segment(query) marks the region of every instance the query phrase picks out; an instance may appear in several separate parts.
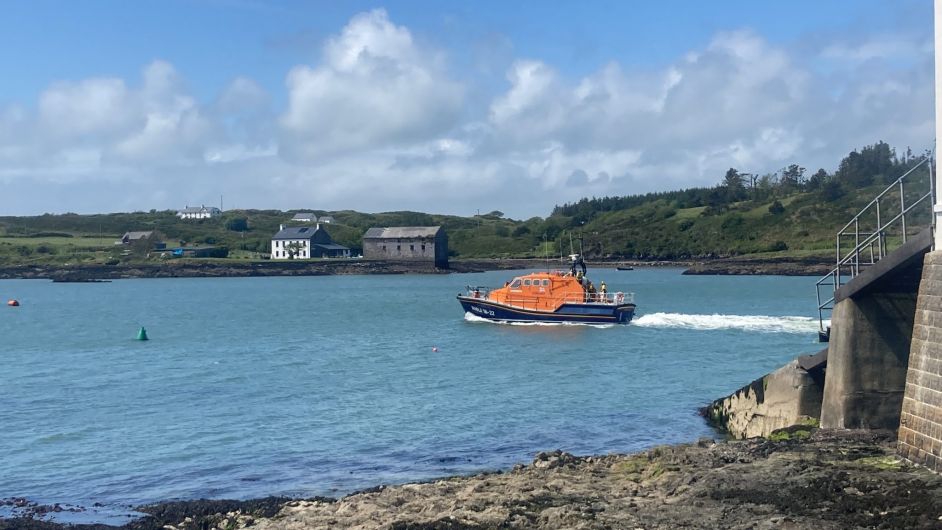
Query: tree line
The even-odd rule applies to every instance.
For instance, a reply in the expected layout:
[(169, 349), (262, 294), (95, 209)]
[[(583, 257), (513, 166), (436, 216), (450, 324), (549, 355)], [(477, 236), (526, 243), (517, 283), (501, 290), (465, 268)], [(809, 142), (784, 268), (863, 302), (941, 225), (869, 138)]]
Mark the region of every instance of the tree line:
[(602, 213), (630, 209), (646, 203), (662, 200), (672, 202), (676, 208), (705, 207), (704, 214), (721, 213), (731, 205), (743, 201), (766, 202), (783, 198), (798, 193), (816, 193), (823, 202), (833, 202), (844, 196), (848, 190), (879, 184), (888, 184), (930, 156), (930, 151), (915, 156), (909, 147), (900, 155), (885, 142), (881, 141), (851, 152), (841, 160), (836, 171), (831, 173), (822, 168), (809, 175), (807, 169), (799, 164), (791, 164), (775, 172), (761, 174), (729, 168), (717, 186), (691, 188), (682, 190), (613, 197), (583, 198), (578, 201), (555, 206), (551, 215), (569, 217), (571, 228), (587, 222)]

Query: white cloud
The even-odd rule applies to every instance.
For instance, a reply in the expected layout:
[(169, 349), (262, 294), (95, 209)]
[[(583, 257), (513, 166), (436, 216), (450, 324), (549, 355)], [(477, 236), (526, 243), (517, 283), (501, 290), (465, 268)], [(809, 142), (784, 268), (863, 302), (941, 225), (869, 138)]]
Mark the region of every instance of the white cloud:
[(114, 78), (95, 78), (76, 82), (57, 82), (40, 95), (38, 107), (39, 123), (44, 135), (66, 141), (72, 141), (90, 136), (96, 139), (109, 139), (127, 132), (140, 122), (140, 115), (136, 113), (137, 102), (122, 80)]
[(858, 39), (854, 42), (844, 41), (828, 44), (821, 50), (820, 55), (824, 58), (836, 61), (858, 63), (876, 59), (909, 60), (933, 51), (934, 45), (931, 40), (917, 33), (905, 34), (885, 34), (868, 36), (864, 39)]
[(298, 66), (290, 71), (287, 79), (289, 107), (280, 120), (283, 130), (281, 150), (289, 159), (308, 160), (364, 149), (370, 150), (422, 141), (446, 132), (454, 126), (462, 108), (464, 88), (445, 74), (440, 57), (419, 48), (406, 28), (392, 24), (384, 10), (376, 10), (355, 16), (339, 36), (330, 40), (324, 48), (324, 63), (316, 67)]
[[(880, 140), (921, 151), (934, 135), (932, 51), (923, 37), (836, 38), (796, 47), (773, 44), (752, 30), (718, 32), (709, 43), (662, 65), (644, 67), (613, 61), (579, 78), (540, 58), (501, 58), (508, 66), (504, 83), (474, 71), (452, 76), (447, 55), (391, 20), (383, 9), (357, 15), (320, 47), (321, 61), (286, 71), (285, 93), (270, 94), (249, 75), (234, 78), (206, 103), (189, 94), (185, 77), (169, 62), (156, 61), (146, 66), (139, 79), (99, 77), (53, 83), (36, 97), (36, 106), (21, 104), (0, 108), (0, 181), (20, 192), (0, 194), (0, 210), (48, 210), (47, 197), (66, 196), (58, 210), (76, 210), (73, 201), (97, 210), (167, 208), (184, 203), (213, 202), (224, 192), (228, 204), (246, 207), (381, 210), (411, 209), (463, 213), (495, 208), (517, 217), (548, 214), (552, 205), (594, 195), (621, 195), (717, 184), (730, 166), (753, 174), (773, 171), (791, 163), (832, 169), (850, 149)], [(136, 194), (128, 197), (120, 183), (133, 183)], [(56, 188), (88, 196), (57, 195)]]

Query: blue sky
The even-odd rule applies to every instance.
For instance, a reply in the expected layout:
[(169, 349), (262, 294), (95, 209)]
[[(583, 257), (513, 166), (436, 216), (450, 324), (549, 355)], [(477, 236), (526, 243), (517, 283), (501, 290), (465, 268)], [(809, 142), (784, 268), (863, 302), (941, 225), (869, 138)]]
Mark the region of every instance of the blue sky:
[(730, 2), (417, 2), (264, 2), (252, 0), (172, 1), (5, 2), (0, 26), (0, 214), (144, 210), (215, 201), (223, 193), (234, 207), (380, 211), (405, 209), (464, 214), (498, 208), (515, 217), (546, 216), (554, 204), (594, 195), (620, 195), (719, 183), (727, 167), (764, 174), (792, 163), (831, 170), (850, 149), (880, 140), (919, 151), (932, 144), (932, 1)]

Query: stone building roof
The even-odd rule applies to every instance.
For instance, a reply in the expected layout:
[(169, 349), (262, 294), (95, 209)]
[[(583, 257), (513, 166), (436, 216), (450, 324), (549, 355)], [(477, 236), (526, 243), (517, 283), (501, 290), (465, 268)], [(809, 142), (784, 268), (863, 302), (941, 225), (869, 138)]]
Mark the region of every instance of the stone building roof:
[(434, 226), (430, 227), (373, 227), (367, 230), (363, 237), (365, 239), (398, 239), (421, 238), (434, 238), (441, 230), (441, 226)]
[(299, 240), (312, 238), (317, 231), (322, 230), (319, 226), (317, 227), (303, 226), (305, 227), (284, 227), (271, 238), (274, 240)]

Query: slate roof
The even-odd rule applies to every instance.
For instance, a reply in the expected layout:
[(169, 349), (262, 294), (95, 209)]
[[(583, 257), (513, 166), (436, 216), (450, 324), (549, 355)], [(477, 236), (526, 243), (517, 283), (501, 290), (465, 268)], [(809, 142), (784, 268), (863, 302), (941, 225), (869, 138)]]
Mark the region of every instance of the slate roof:
[(366, 239), (397, 239), (420, 238), (434, 238), (441, 229), (440, 225), (430, 227), (375, 227), (369, 228), (362, 238)]
[(293, 216), (292, 220), (309, 220), (313, 222), (317, 220), (317, 218), (314, 213), (310, 212), (299, 212)]
[(178, 211), (178, 213), (202, 213), (206, 212), (215, 213), (221, 213), (221, 210), (215, 207), (208, 207), (203, 206), (199, 207), (187, 207), (183, 209)]
[(303, 227), (286, 227), (282, 229), (271, 238), (274, 240), (293, 240), (310, 239), (321, 228), (317, 227), (305, 226)]
[(122, 237), (122, 241), (125, 237), (129, 240), (136, 240), (149, 238), (153, 233), (153, 231), (128, 231)]
[(349, 248), (338, 244), (313, 244), (312, 246), (327, 250), (349, 250)]

